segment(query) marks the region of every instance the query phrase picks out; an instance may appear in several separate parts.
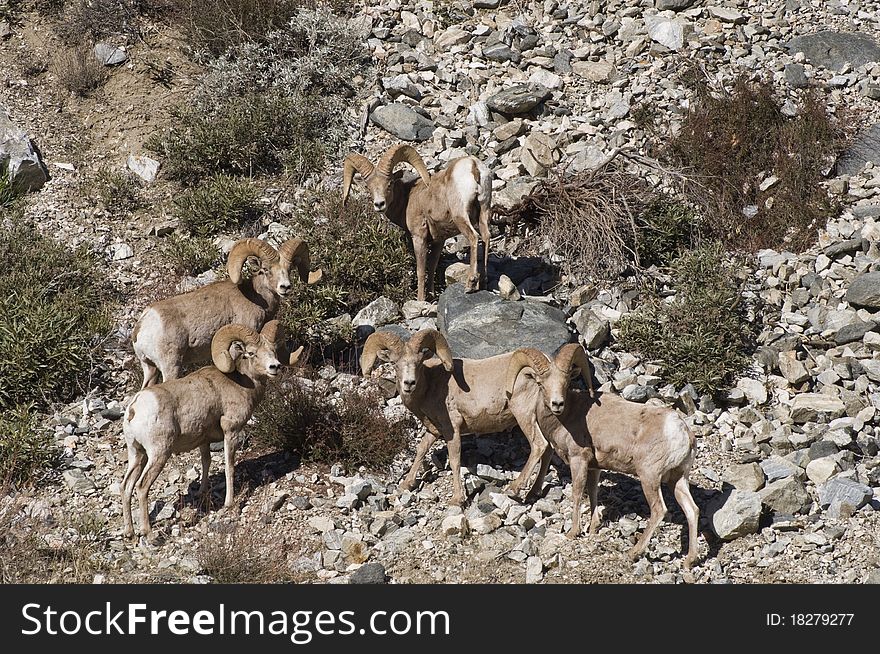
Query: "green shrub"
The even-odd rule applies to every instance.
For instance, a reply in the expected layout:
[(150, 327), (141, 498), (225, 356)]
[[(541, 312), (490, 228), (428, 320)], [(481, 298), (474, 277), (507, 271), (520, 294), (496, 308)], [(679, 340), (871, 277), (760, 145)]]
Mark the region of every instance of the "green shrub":
[(172, 178), (189, 185), (213, 174), (246, 175), (277, 173), (287, 169), (299, 180), (321, 169), (325, 160), (321, 138), (330, 119), (324, 114), (321, 100), (287, 97), (277, 92), (249, 94), (241, 97), (220, 98), (205, 104), (185, 104), (172, 111), (173, 126), (168, 132), (150, 137), (146, 146), (165, 157), (166, 172)]
[(352, 314), (381, 295), (400, 303), (412, 298), (415, 285), (415, 262), (408, 250), (404, 233), (385, 218), (377, 214), (369, 201), (359, 198), (350, 198), (343, 209), (340, 194), (334, 191), (327, 193), (315, 193), (305, 198), (292, 221), (292, 231), (306, 237), (314, 266), (323, 268), (323, 280), (320, 284), (300, 288), (295, 301), (285, 304), (281, 317), (295, 335), (302, 337), (319, 321), (347, 312)]
[(107, 167), (101, 167), (97, 171), (87, 191), (92, 198), (101, 202), (110, 213), (117, 215), (136, 210), (143, 205), (140, 186), (133, 176), (126, 171), (113, 170)]
[(322, 463), (340, 462), (352, 468), (363, 465), (375, 470), (386, 468), (406, 446), (409, 421), (391, 422), (382, 414), (380, 397), (353, 389), (342, 392), (338, 402), (332, 402), (306, 387), (287, 372), (281, 382), (270, 387), (256, 413), (255, 425), (251, 430), (251, 437), (258, 446), (289, 451), (308, 461)]
[[(843, 133), (826, 112), (822, 99), (813, 92), (805, 93), (794, 117), (785, 116), (770, 83), (753, 84), (741, 76), (732, 89), (713, 94), (706, 86), (700, 86), (678, 134), (672, 138), (662, 156), (683, 170), (687, 179), (685, 191), (700, 207), (708, 235), (722, 241), (729, 247), (751, 251), (766, 247), (800, 248), (814, 242), (817, 231), (836, 210), (820, 182), (842, 145)], [(762, 182), (772, 176), (779, 178), (774, 185), (761, 191)]]
[(263, 210), (259, 202), (259, 195), (255, 187), (248, 181), (236, 179), (227, 175), (220, 174), (208, 178), (197, 186), (182, 193), (175, 201), (175, 210), (181, 225), (191, 234), (202, 237), (215, 235), (225, 229), (238, 228), (259, 218)]
[(190, 237), (188, 238), (175, 234), (168, 237), (165, 241), (165, 247), (164, 258), (177, 275), (185, 275), (196, 276), (223, 263), (223, 258), (218, 247), (209, 238)]
[(0, 409), (8, 409), (20, 404), (35, 403), (40, 409), (56, 401), (69, 401), (89, 378), (90, 356), (99, 339), (110, 330), (108, 297), (104, 266), (85, 250), (75, 250), (40, 234), (32, 223), (24, 221), (17, 213), (5, 220), (0, 231), (0, 261), (4, 261), (4, 270), (0, 278), (0, 380)]
[(0, 410), (0, 487), (8, 483), (18, 485), (30, 481), (35, 481), (39, 474), (50, 468), (57, 463), (59, 453), (53, 442), (52, 432), (41, 425), (33, 405), (19, 405), (6, 410)]
[(733, 274), (730, 259), (720, 244), (712, 243), (683, 254), (671, 264), (676, 294), (671, 302), (664, 301), (656, 294), (648, 298), (638, 310), (623, 317), (619, 324), (619, 342), (622, 347), (640, 353), (649, 359), (658, 361), (662, 366), (665, 379), (678, 387), (690, 382), (701, 392), (713, 393), (723, 388), (748, 365), (752, 334), (740, 293), (740, 286)]
[(694, 243), (698, 234), (698, 224), (693, 211), (683, 203), (667, 198), (658, 198), (647, 207), (636, 219), (638, 260), (641, 267), (646, 268), (653, 265), (666, 267), (684, 250), (690, 248)]

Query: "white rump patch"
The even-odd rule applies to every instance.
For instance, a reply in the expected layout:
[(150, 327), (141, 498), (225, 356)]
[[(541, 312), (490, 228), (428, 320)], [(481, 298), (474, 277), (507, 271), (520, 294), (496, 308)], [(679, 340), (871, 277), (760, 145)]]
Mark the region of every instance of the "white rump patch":
[(463, 159), (457, 163), (452, 172), (452, 177), (454, 182), (454, 186), (459, 193), (465, 207), (469, 205), (473, 199), (477, 198), (478, 190), (478, 185), (472, 173), (473, 161), (470, 159)]
[(690, 439), (687, 427), (680, 417), (672, 410), (667, 415), (664, 425), (664, 433), (668, 447), (666, 462), (666, 470), (670, 470), (679, 466), (686, 461), (690, 453)]
[(156, 344), (162, 340), (164, 329), (161, 317), (155, 310), (148, 308), (139, 320), (140, 324), (136, 341), (133, 342), (133, 347), (136, 353), (142, 358), (145, 356), (155, 362), (157, 357)]

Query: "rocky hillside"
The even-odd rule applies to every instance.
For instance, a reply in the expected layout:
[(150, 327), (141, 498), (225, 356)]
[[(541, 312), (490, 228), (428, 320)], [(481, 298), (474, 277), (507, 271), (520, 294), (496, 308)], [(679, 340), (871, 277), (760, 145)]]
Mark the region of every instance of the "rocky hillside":
[[(739, 583), (744, 582), (880, 582), (880, 167), (880, 2), (650, 0), (543, 2), (389, 0), (352, 5), (346, 15), (298, 15), (295, 25), (336, 25), (356, 40), (360, 55), (315, 47), (291, 73), (277, 37), (218, 58), (197, 47), (189, 24), (161, 11), (137, 15), (136, 31), (115, 28), (69, 37), (75, 1), (55, 12), (18, 3), (1, 4), (0, 43), (0, 154), (19, 199), (4, 204), (0, 181), (0, 230), (23, 222), (71, 250), (82, 247), (95, 257), (108, 290), (108, 326), (91, 345), (90, 374), (74, 390), (34, 408), (32, 424), (60, 454), (48, 472), (9, 484), (0, 515), (19, 548), (2, 561), (22, 579), (60, 581), (541, 582)], [(527, 444), (519, 433), (463, 439), (464, 484), (471, 498), (463, 509), (446, 506), (453, 490), (444, 447), (436, 445), (414, 492), (398, 489), (422, 432), (396, 397), (390, 365), (364, 379), (354, 363), (362, 340), (377, 327), (409, 334), (426, 326), (441, 329), (457, 356), (482, 358), (527, 344), (551, 352), (575, 338), (589, 350), (601, 388), (631, 400), (676, 407), (697, 435), (697, 456), (690, 480), (701, 514), (700, 561), (691, 572), (680, 567), (686, 520), (669, 493), (669, 517), (636, 564), (624, 556), (647, 523), (648, 508), (637, 480), (606, 472), (598, 495), (604, 522), (597, 535), (570, 540), (571, 482), (568, 468), (555, 458), (541, 500), (528, 504), (506, 491), (528, 457)], [(222, 276), (222, 254), (243, 234), (280, 241), (293, 233), (309, 240), (325, 273), (325, 290), (299, 291), (300, 313), (285, 314), (313, 348), (309, 370), (285, 380), (269, 404), (277, 423), (258, 413), (236, 469), (237, 507), (223, 512), (222, 449), (213, 454), (214, 502), (197, 502), (198, 453), (173, 457), (151, 492), (153, 525), (164, 535), (158, 545), (121, 538), (120, 482), (126, 464), (120, 417), (141, 376), (127, 341), (136, 318), (150, 301)], [(581, 214), (556, 213), (563, 229), (551, 233), (525, 214), (531, 197), (540, 209), (562, 195), (557, 178), (587, 180), (599, 195), (634, 201), (619, 217), (640, 234), (643, 197), (670, 197), (705, 226), (713, 217), (688, 174), (663, 148), (683, 131), (702, 97), (721, 97), (741, 79), (770, 85), (779, 125), (803, 115), (808, 93), (846, 137), (806, 190), (828, 211), (807, 227), (804, 247), (792, 230), (771, 247), (737, 248), (755, 232), (750, 221), (786, 203), (784, 163), (750, 172), (754, 200), (734, 207), (735, 221), (710, 229), (661, 262), (628, 243), (640, 255), (609, 273), (581, 265), (559, 234), (578, 231)], [(431, 170), (462, 154), (476, 154), (492, 169), (495, 207), (488, 290), (463, 294), (465, 243), (450, 238), (443, 261), (445, 289), (433, 303), (415, 302), (409, 254), (367, 255), (326, 226), (342, 213), (325, 209), (340, 190), (342, 156), (351, 149), (374, 159), (401, 139), (415, 145)], [(244, 173), (224, 143), (173, 140), (203, 107), (213, 122), (233, 121), (216, 97), (240, 97), (253, 108), (266, 98), (302, 92), (304, 78), (316, 87), (312, 108), (273, 104), (269, 116), (322, 117), (318, 127), (272, 136), (291, 139), (288, 151), (267, 153), (256, 138)], [(719, 358), (718, 371), (647, 347), (644, 315), (680, 341), (684, 323), (706, 323), (704, 333), (730, 318), (736, 341), (695, 345), (693, 359)], [(311, 417), (330, 431), (304, 430), (342, 444), (328, 455), (297, 435), (295, 447), (265, 438), (266, 425), (296, 425), (288, 399), (294, 385), (316, 398)], [(345, 434), (376, 424), (396, 425), (405, 440), (382, 464), (345, 444)], [(682, 251), (702, 252), (702, 239), (724, 243), (722, 262), (698, 269), (698, 284), (686, 285)], [(84, 48), (96, 87), (72, 89), (59, 54)], [(723, 270), (711, 315), (697, 306), (698, 289)], [(345, 411), (353, 393), (369, 398), (378, 415)], [(205, 265), (195, 269), (181, 242), (208, 254)], [(367, 211), (345, 228), (353, 234), (378, 220)], [(400, 265), (407, 270), (372, 287), (364, 282)], [(815, 136), (786, 153), (822, 148)], [(312, 162), (306, 143), (321, 143), (322, 161)], [(222, 190), (223, 202), (213, 204), (209, 183)], [(215, 228), (206, 222), (226, 213), (233, 217)], [(727, 147), (712, 132), (708, 149)], [(808, 206), (794, 203), (793, 223)]]

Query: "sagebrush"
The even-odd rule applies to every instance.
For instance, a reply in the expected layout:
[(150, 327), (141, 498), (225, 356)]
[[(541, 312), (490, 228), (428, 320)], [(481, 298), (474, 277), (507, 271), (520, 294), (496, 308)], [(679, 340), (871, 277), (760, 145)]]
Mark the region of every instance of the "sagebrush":
[(30, 481), (37, 481), (41, 473), (55, 465), (59, 456), (59, 450), (54, 445), (52, 432), (42, 425), (34, 406), (30, 404), (0, 410), (0, 487), (9, 484), (17, 486)]
[(105, 67), (99, 62), (91, 49), (87, 47), (76, 47), (61, 51), (56, 57), (53, 68), (59, 84), (65, 89), (81, 97), (85, 97), (104, 84), (107, 78)]
[(353, 469), (362, 465), (374, 470), (381, 470), (387, 467), (406, 446), (409, 421), (390, 422), (383, 414), (379, 398), (370, 392), (356, 389), (344, 390), (336, 400), (320, 396), (309, 384), (287, 372), (280, 382), (270, 387), (255, 414), (255, 425), (250, 431), (251, 439), (260, 446), (292, 452), (307, 461), (329, 464), (339, 462)]
[(177, 234), (173, 234), (164, 241), (164, 258), (168, 263), (173, 272), (179, 275), (185, 275), (196, 276), (213, 268), (223, 264), (223, 258), (219, 248), (209, 238), (199, 237), (185, 237)]
[(814, 241), (818, 230), (837, 211), (822, 184), (844, 142), (844, 131), (829, 115), (820, 96), (811, 91), (804, 94), (793, 116), (785, 114), (770, 82), (753, 83), (741, 76), (730, 89), (711, 89), (704, 84), (697, 86), (694, 99), (678, 133), (671, 139), (661, 154), (685, 174), (684, 192), (701, 207), (707, 236), (720, 240), (730, 248), (751, 252), (764, 247), (796, 249), (805, 247)]

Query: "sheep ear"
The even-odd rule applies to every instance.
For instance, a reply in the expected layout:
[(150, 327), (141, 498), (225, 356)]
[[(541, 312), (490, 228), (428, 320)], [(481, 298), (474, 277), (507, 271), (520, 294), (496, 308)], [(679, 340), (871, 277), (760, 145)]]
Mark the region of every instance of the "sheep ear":
[(389, 349), (381, 349), (377, 351), (377, 358), (384, 362), (393, 362), (393, 352)]
[(240, 341), (233, 341), (230, 345), (228, 351), (230, 356), (233, 361), (236, 361), (243, 356), (246, 351), (244, 344)]

